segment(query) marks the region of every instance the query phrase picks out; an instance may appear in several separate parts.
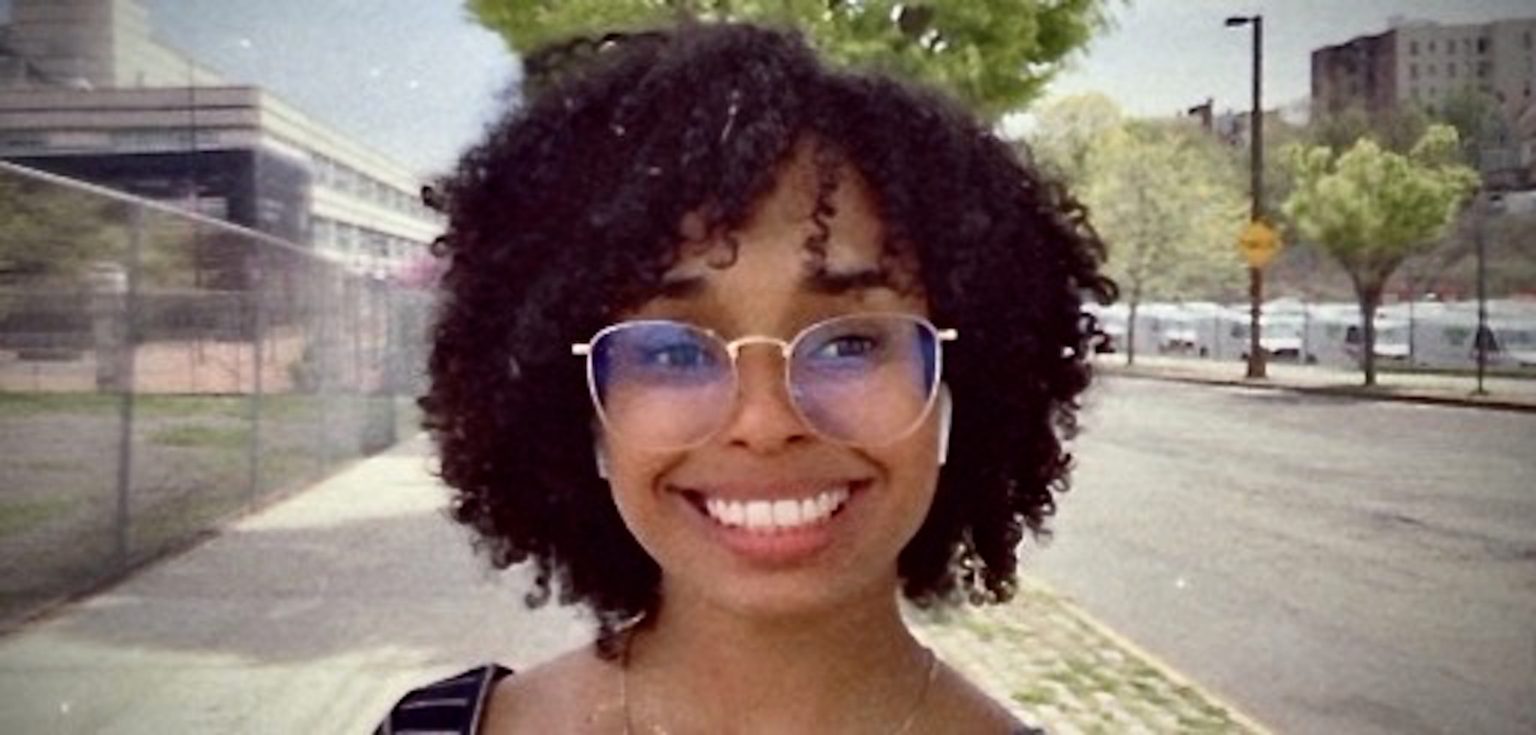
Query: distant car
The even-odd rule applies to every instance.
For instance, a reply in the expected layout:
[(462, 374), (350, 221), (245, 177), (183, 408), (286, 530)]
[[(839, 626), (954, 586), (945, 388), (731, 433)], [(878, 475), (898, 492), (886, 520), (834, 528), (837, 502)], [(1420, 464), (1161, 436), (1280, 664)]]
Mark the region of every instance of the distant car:
[(1199, 347), (1198, 335), (1193, 327), (1180, 326), (1168, 329), (1164, 333), (1159, 345), (1160, 351), (1166, 354), (1178, 354), (1183, 355), (1194, 354)]
[[(1383, 339), (1383, 334), (1378, 330), (1373, 351), (1377, 359), (1392, 362), (1407, 362), (1410, 353), (1407, 343)], [(1349, 357), (1357, 361), (1361, 360), (1363, 356), (1363, 331), (1356, 325), (1350, 325), (1346, 331), (1344, 341), (1343, 350)]]

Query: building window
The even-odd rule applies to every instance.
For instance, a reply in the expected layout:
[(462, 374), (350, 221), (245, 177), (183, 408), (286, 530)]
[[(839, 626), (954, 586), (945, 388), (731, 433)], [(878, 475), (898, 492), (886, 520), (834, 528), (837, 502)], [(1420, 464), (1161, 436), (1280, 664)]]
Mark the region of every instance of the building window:
[(1432, 53), (1436, 52), (1436, 41), (1430, 40), (1428, 43), (1428, 52)]
[(1412, 80), (1417, 80), (1419, 77), (1419, 69), (1417, 64), (1409, 64), (1409, 78)]
[(22, 130), (24, 131), (6, 131), (0, 132), (0, 150), (17, 151), (24, 151), (48, 148), (47, 138), (42, 132)]
[(1436, 66), (1432, 64), (1427, 66), (1427, 75), (1432, 77), (1436, 75)]
[(1456, 71), (1456, 66), (1455, 62), (1447, 65), (1447, 76), (1454, 79), (1457, 76)]
[(1477, 52), (1481, 54), (1487, 52), (1488, 46), (1488, 38), (1477, 38)]
[(332, 221), (322, 217), (313, 217), (312, 222), (313, 233), (312, 237), (313, 243), (317, 249), (330, 249), (334, 243), (335, 235)]
[(1419, 51), (1419, 45), (1417, 41), (1410, 41), (1409, 46), (1409, 54), (1414, 56), (1418, 55)]

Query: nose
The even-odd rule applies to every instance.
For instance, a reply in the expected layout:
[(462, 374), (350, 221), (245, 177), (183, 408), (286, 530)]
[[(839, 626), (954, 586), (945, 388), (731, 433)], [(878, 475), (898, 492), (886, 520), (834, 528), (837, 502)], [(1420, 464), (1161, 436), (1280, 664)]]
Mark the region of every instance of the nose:
[(809, 440), (812, 435), (794, 408), (787, 390), (785, 377), (787, 367), (780, 352), (775, 349), (743, 349), (737, 360), (738, 381), (736, 406), (722, 436), (731, 445), (746, 448), (756, 453), (771, 454)]

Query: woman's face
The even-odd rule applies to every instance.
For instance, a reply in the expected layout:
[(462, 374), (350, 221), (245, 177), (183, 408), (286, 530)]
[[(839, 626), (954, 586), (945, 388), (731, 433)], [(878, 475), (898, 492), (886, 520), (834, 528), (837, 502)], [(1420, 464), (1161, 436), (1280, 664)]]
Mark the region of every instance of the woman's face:
[[(661, 452), (604, 429), (609, 477), (618, 507), (629, 529), (663, 569), (663, 605), (686, 598), (751, 616), (797, 615), (894, 595), (897, 556), (921, 525), (932, 502), (938, 474), (938, 411), (930, 410), (914, 432), (883, 446), (857, 447), (831, 442), (813, 433), (794, 410), (785, 386), (783, 356), (773, 345), (749, 344), (739, 354), (739, 396), (723, 428), (699, 447)], [(790, 339), (806, 326), (841, 314), (893, 312), (927, 316), (923, 298), (868, 276), (880, 271), (882, 231), (866, 185), (852, 169), (842, 169), (824, 259), (815, 257), (803, 244), (817, 230), (812, 220), (816, 177), (807, 146), (784, 166), (777, 184), (736, 235), (737, 261), (724, 269), (708, 264), (719, 252), (686, 257), (669, 274), (666, 292), (627, 316), (632, 319), (673, 319), (711, 329), (728, 341), (748, 334)], [(793, 500), (813, 518), (834, 505), (838, 510), (819, 520), (751, 529), (729, 522), (730, 515), (764, 510)]]

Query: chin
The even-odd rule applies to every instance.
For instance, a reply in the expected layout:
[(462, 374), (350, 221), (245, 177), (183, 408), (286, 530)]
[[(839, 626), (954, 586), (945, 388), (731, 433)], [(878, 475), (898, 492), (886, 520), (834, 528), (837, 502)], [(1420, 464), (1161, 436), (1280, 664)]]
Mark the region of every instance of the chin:
[(784, 572), (688, 582), (664, 583), (664, 589), (676, 594), (695, 596), (709, 607), (745, 621), (761, 622), (765, 624), (807, 622), (832, 616), (845, 616), (854, 610), (870, 610), (894, 603), (899, 584), (893, 559), (889, 573), (861, 579), (851, 579), (838, 575)]

